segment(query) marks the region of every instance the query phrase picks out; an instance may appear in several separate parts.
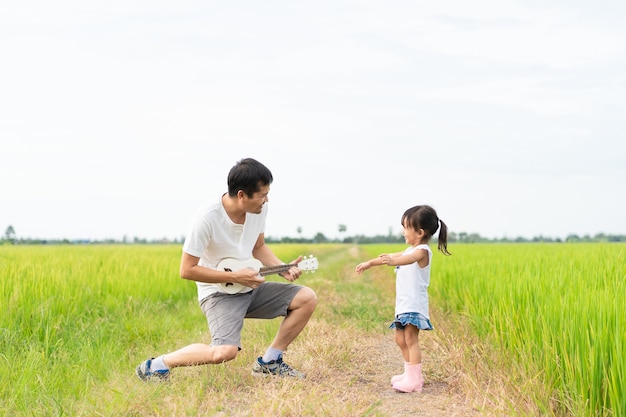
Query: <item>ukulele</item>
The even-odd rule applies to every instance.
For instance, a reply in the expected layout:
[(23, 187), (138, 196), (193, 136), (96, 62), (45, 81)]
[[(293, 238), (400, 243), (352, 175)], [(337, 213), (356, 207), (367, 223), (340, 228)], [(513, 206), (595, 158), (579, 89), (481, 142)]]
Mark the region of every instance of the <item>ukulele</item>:
[[(297, 264), (286, 264), (263, 267), (261, 262), (256, 259), (250, 259), (246, 261), (242, 261), (231, 258), (226, 258), (218, 262), (217, 269), (229, 272), (237, 271), (245, 268), (249, 268), (258, 271), (259, 275), (264, 276), (274, 274), (279, 274), (287, 271), (295, 266), (304, 271), (309, 272), (315, 271), (318, 267), (318, 260), (314, 257), (310, 256), (309, 258), (305, 258)], [(247, 292), (252, 289), (237, 283), (219, 283), (219, 291), (230, 294), (234, 294), (242, 292)]]

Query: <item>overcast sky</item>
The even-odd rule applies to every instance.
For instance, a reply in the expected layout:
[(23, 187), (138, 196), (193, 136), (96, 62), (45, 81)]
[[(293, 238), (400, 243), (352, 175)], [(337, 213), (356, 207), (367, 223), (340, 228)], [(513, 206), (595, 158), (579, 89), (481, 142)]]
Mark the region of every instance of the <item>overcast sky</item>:
[(186, 234), (191, 216), (204, 202), (225, 192), (227, 172), (238, 159), (254, 156), (273, 171), (266, 235), (273, 236), (312, 236), (320, 232), (331, 238), (339, 236), (338, 224), (346, 225), (348, 235), (400, 233), (400, 218), (405, 209), (417, 204), (431, 204), (453, 232), (478, 233), (486, 237), (562, 237), (597, 233), (626, 234), (626, 4), (623, 0), (439, 1), (205, 1), (163, 0), (51, 1), (7, 0), (0, 5), (0, 235), (11, 224), (19, 238), (180, 238)]

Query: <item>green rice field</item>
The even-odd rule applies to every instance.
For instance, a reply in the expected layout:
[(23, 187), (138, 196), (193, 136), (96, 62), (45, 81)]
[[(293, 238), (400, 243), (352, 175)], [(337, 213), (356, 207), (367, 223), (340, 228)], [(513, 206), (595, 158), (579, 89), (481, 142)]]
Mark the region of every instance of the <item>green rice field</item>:
[[(226, 403), (233, 407), (243, 402), (244, 386), (253, 384), (241, 370), (254, 359), (245, 349), (233, 363), (189, 370), (187, 382), (170, 389), (143, 384), (134, 376), (134, 367), (148, 356), (173, 350), (193, 342), (209, 342), (207, 326), (196, 300), (195, 285), (178, 277), (181, 248), (177, 245), (105, 245), (13, 246), (0, 246), (0, 416), (65, 416), (228, 415)], [(431, 309), (463, 319), (468, 331), (499, 354), (480, 359), (514, 377), (520, 392), (543, 416), (626, 417), (626, 248), (625, 244), (451, 244), (452, 256), (434, 255), (430, 291)], [(319, 259), (320, 270), (302, 277), (302, 284), (315, 288), (319, 302), (312, 327), (319, 329), (328, 322), (341, 332), (361, 332), (381, 338), (390, 337), (387, 328), (393, 312), (394, 281), (392, 268), (380, 267), (377, 275), (356, 276), (354, 268), (358, 262), (384, 252), (402, 251), (406, 245), (276, 245), (271, 246), (285, 262), (301, 254), (313, 254)], [(276, 389), (300, 396), (298, 407), (309, 415), (333, 415), (333, 409), (353, 410), (352, 415), (385, 415), (367, 411), (369, 406), (328, 396), (325, 403), (318, 403), (323, 394), (289, 383)], [(324, 331), (308, 332), (305, 338), (325, 349), (318, 352), (349, 364), (351, 353)], [(244, 344), (259, 349), (269, 344), (278, 324), (268, 320), (253, 331), (244, 326)], [(284, 410), (283, 400), (274, 400), (265, 410), (272, 415), (298, 415)], [(263, 407), (252, 411), (249, 415), (263, 415)]]
[(557, 410), (559, 414), (568, 412), (575, 416), (626, 416), (626, 266), (625, 245), (621, 244), (537, 244), (533, 245), (505, 245), (459, 246), (452, 257), (438, 262), (440, 277), (433, 285), (433, 295), (446, 309), (467, 315), (475, 332), (484, 339), (496, 345), (508, 360), (503, 365), (512, 368), (521, 368), (521, 373), (525, 378), (541, 380), (551, 398), (551, 408)]

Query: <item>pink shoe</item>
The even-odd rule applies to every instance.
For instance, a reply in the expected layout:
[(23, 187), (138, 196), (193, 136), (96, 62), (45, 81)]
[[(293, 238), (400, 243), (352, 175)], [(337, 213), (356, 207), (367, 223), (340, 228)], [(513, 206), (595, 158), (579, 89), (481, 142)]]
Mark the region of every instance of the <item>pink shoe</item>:
[(414, 365), (407, 365), (405, 376), (404, 378), (398, 381), (393, 384), (393, 388), (398, 391), (407, 393), (414, 392), (421, 392), (423, 387), (422, 363)]
[(411, 363), (407, 362), (404, 362), (404, 372), (401, 374), (392, 376), (391, 380), (391, 384), (392, 386), (397, 382), (398, 382), (404, 378), (406, 374), (406, 372), (407, 366)]

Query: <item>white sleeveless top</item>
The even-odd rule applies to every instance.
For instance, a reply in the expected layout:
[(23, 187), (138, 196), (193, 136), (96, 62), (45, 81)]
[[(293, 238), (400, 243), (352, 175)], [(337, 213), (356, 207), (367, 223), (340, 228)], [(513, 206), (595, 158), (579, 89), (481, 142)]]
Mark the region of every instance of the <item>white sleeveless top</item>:
[(428, 288), (430, 281), (430, 272), (432, 257), (432, 252), (430, 248), (427, 244), (421, 244), (414, 247), (409, 247), (402, 254), (411, 254), (416, 250), (428, 250), (428, 265), (421, 269), (417, 262), (407, 265), (397, 266), (395, 270), (396, 276), (396, 300), (395, 313), (396, 315), (404, 313), (417, 312), (429, 319), (428, 292)]

